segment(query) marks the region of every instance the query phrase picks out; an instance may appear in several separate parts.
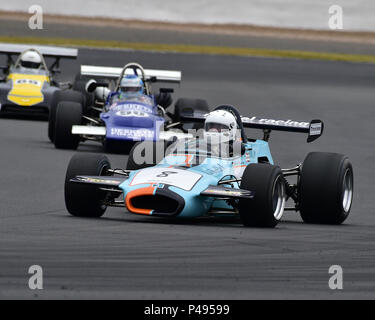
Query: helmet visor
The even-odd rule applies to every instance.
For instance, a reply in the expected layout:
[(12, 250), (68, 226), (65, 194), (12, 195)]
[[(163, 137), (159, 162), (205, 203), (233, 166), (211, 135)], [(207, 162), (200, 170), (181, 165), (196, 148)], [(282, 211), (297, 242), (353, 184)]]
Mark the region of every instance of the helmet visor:
[(21, 61), (21, 63), (22, 67), (29, 68), (40, 68), (38, 67), (42, 64), (40, 63), (28, 61)]
[(143, 87), (121, 87), (121, 91), (124, 92), (141, 92), (142, 88)]
[(206, 123), (205, 128), (206, 131), (209, 132), (222, 132), (229, 131), (229, 127), (225, 125), (220, 123), (216, 123), (210, 122), (211, 123)]

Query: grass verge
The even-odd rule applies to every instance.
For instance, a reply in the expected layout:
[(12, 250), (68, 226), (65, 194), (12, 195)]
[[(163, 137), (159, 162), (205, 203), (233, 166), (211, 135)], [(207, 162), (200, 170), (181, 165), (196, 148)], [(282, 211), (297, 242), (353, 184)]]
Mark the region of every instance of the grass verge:
[(67, 38), (22, 37), (0, 36), (0, 42), (13, 43), (48, 45), (85, 47), (111, 49), (119, 49), (162, 52), (188, 53), (221, 55), (266, 57), (283, 58), (302, 59), (315, 60), (338, 61), (366, 63), (375, 63), (375, 55), (346, 54), (338, 53), (331, 53), (307, 51), (266, 49), (259, 48), (224, 47), (218, 46), (191, 45), (177, 44), (143, 43), (145, 42), (127, 42), (104, 40), (94, 40)]

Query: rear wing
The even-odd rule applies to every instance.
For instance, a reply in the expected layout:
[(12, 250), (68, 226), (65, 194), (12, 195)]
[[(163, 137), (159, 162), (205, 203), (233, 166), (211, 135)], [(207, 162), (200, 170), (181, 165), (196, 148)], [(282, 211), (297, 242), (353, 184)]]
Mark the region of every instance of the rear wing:
[(45, 57), (63, 58), (72, 59), (76, 59), (78, 55), (78, 49), (71, 48), (55, 47), (49, 46), (27, 45), (10, 44), (4, 43), (0, 43), (0, 54), (4, 54), (11, 55), (19, 54), (23, 52), (28, 49), (35, 49), (41, 53)]
[(250, 118), (246, 117), (241, 117), (244, 128), (250, 128), (266, 130), (274, 130), (291, 132), (295, 132), (308, 133), (307, 143), (314, 141), (322, 135), (324, 127), (324, 123), (320, 120), (316, 119), (309, 122), (303, 122), (291, 120), (279, 120), (259, 118), (254, 117)]
[[(265, 130), (272, 130), (292, 132), (308, 133), (307, 143), (314, 141), (322, 135), (324, 128), (324, 123), (320, 120), (316, 119), (309, 122), (289, 120), (279, 120), (262, 118), (252, 117), (241, 117), (242, 124), (244, 128), (249, 128)], [(180, 116), (181, 121), (192, 122), (204, 122), (207, 115), (207, 113), (203, 113), (198, 111), (191, 110), (183, 111)]]
[[(123, 68), (119, 67), (91, 66), (93, 65), (81, 65), (81, 75), (95, 77), (111, 79), (117, 79), (122, 75)], [(146, 80), (159, 81), (157, 82), (180, 83), (181, 81), (181, 71), (164, 70), (148, 69), (144, 69), (145, 75)], [(134, 74), (134, 70), (130, 69), (126, 69), (125, 72), (126, 75), (130, 75)]]

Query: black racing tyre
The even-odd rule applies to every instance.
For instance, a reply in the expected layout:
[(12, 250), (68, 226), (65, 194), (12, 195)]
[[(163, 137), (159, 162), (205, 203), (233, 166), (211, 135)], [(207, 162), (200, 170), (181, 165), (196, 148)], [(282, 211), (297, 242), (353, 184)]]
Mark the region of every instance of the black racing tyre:
[[(182, 112), (193, 112), (194, 110), (209, 113), (209, 107), (207, 101), (202, 99), (182, 98), (178, 99), (175, 105), (174, 117), (174, 121), (178, 122), (181, 120), (181, 116), (180, 116)], [(195, 123), (191, 124), (185, 124), (184, 127), (186, 129), (193, 129), (197, 130), (203, 128), (203, 123)]]
[(156, 141), (158, 142), (150, 141), (141, 141), (134, 144), (133, 148), (130, 150), (126, 167), (127, 170), (137, 170), (145, 168), (154, 166), (160, 162), (164, 157), (166, 145), (163, 141)]
[(88, 80), (84, 79), (76, 79), (73, 84), (73, 85), (72, 89), (81, 93), (85, 98), (84, 105), (83, 103), (84, 108), (83, 110), (84, 114), (86, 114), (89, 108), (93, 106), (94, 102), (94, 92), (90, 93), (86, 91), (86, 84)]
[(156, 103), (165, 109), (169, 107), (172, 103), (173, 102), (172, 97), (172, 95), (168, 92), (160, 92), (156, 94), (155, 95), (155, 99)]
[(111, 167), (108, 159), (105, 155), (87, 154), (76, 154), (71, 159), (67, 169), (65, 181), (65, 202), (67, 210), (71, 215), (81, 217), (101, 217), (107, 208), (102, 203), (106, 196), (106, 192), (101, 190), (97, 187), (92, 185), (75, 183), (70, 182), (70, 180), (78, 175), (100, 176), (105, 175), (107, 170)]
[(77, 149), (80, 139), (79, 135), (72, 135), (72, 126), (81, 124), (82, 118), (82, 108), (81, 104), (74, 102), (60, 102), (57, 108), (55, 130), (55, 134), (54, 143), (56, 148), (61, 149)]
[(271, 228), (275, 227), (280, 220), (283, 214), (286, 199), (285, 182), (281, 169), (277, 166), (266, 164), (249, 164), (246, 168), (243, 174), (240, 187), (242, 189), (253, 191), (255, 194), (253, 199), (240, 199), (239, 204), (239, 212), (242, 223), (246, 226), (257, 227), (264, 227)]
[(308, 223), (327, 224), (340, 224), (344, 222), (348, 216), (351, 208), (353, 195), (353, 169), (351, 164), (347, 157), (336, 153), (314, 152), (308, 154), (303, 163), (299, 185), (300, 214), (304, 222)]
[(71, 90), (57, 90), (53, 95), (50, 107), (49, 115), (48, 130), (48, 136), (51, 142), (54, 142), (55, 131), (56, 113), (58, 103), (62, 102), (63, 101), (70, 101), (79, 103), (83, 105), (84, 103), (84, 96), (79, 92)]

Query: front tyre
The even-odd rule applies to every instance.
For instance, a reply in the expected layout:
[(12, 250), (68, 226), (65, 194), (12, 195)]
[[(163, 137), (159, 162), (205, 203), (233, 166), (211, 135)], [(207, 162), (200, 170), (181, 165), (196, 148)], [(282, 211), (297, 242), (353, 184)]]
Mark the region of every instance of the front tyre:
[(60, 102), (57, 108), (55, 128), (55, 134), (54, 143), (56, 148), (61, 149), (70, 149), (74, 150), (77, 149), (80, 139), (80, 135), (72, 135), (72, 126), (81, 124), (82, 118), (82, 105), (78, 103), (74, 102)]
[(57, 109), (58, 104), (63, 101), (67, 101), (76, 102), (80, 104), (84, 105), (85, 101), (84, 100), (84, 96), (79, 92), (71, 90), (57, 90), (53, 95), (49, 113), (48, 132), (49, 141), (54, 142), (55, 132), (56, 115)]
[(107, 170), (111, 168), (110, 163), (107, 157), (103, 155), (87, 154), (76, 154), (71, 158), (67, 171), (65, 181), (65, 202), (67, 210), (71, 215), (81, 217), (100, 217), (104, 214), (106, 207), (103, 203), (106, 197), (106, 192), (101, 190), (97, 187), (92, 185), (75, 183), (70, 182), (70, 180), (78, 175), (100, 176), (107, 175)]
[(256, 194), (253, 199), (240, 199), (239, 204), (239, 212), (241, 220), (245, 226), (258, 227), (263, 227), (272, 228), (276, 226), (282, 217), (284, 210), (286, 198), (286, 194), (284, 178), (281, 169), (276, 166), (268, 164), (249, 164), (246, 168), (243, 174), (240, 187), (242, 189), (252, 191)]
[(344, 222), (348, 216), (351, 208), (353, 195), (353, 169), (351, 164), (347, 157), (341, 154), (320, 152), (313, 152), (308, 154), (303, 163), (301, 173), (299, 186), (300, 202), (300, 213), (303, 221), (307, 223), (328, 224), (340, 224)]

